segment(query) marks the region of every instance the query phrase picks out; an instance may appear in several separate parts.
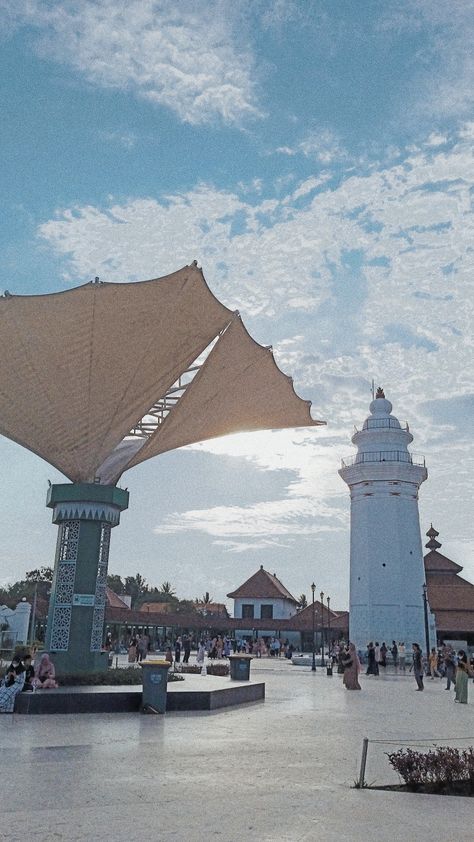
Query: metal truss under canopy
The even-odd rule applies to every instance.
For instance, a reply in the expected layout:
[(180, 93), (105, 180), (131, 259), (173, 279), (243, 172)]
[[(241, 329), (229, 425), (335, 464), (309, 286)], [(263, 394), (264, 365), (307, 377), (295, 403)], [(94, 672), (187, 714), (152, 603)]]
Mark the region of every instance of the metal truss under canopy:
[(324, 423), (311, 418), (310, 403), (299, 398), (293, 390), (292, 381), (277, 368), (270, 350), (257, 344), (247, 333), (239, 316), (221, 304), (208, 287), (201, 270), (193, 263), (165, 277), (138, 283), (89, 283), (65, 292), (34, 296), (9, 295), (0, 299), (0, 433), (38, 454), (75, 482), (115, 483), (126, 469), (156, 455), (201, 440), (247, 430), (312, 426)]

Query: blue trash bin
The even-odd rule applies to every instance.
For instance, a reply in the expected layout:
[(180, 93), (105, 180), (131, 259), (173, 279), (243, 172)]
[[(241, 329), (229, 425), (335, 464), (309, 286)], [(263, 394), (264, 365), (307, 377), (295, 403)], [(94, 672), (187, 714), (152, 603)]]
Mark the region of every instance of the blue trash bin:
[(253, 657), (252, 655), (242, 654), (229, 655), (230, 667), (230, 676), (231, 680), (248, 681), (250, 677), (250, 663)]
[(166, 713), (167, 689), (167, 680), (168, 670), (171, 665), (169, 661), (148, 659), (141, 662), (143, 686), (142, 711), (147, 711), (161, 713)]

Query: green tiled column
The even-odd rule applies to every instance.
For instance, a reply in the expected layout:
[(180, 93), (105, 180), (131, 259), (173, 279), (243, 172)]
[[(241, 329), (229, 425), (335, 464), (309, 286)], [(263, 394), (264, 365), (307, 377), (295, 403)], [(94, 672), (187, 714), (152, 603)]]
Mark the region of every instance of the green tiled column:
[(59, 524), (59, 529), (46, 638), (46, 649), (51, 655), (58, 674), (86, 672), (107, 669), (108, 656), (102, 649), (109, 547), (111, 529), (119, 523), (120, 513), (128, 507), (128, 492), (113, 486), (86, 483), (55, 485), (48, 490), (47, 506), (53, 509), (53, 522)]

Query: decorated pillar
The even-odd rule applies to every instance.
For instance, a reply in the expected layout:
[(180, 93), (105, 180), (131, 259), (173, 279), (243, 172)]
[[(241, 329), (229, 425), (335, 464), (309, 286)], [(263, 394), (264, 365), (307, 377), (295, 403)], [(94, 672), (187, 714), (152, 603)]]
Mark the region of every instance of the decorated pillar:
[(106, 588), (111, 529), (119, 524), (120, 513), (128, 507), (129, 492), (112, 486), (86, 483), (52, 485), (48, 492), (47, 506), (53, 509), (52, 521), (59, 526), (45, 647), (51, 655), (58, 674), (85, 672), (107, 669), (108, 654), (102, 651), (102, 647), (106, 600)]

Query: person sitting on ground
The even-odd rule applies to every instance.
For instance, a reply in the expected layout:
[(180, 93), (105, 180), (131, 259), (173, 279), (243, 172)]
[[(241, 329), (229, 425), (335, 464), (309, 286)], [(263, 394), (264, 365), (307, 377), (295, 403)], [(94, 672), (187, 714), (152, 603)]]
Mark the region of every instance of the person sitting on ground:
[(55, 668), (53, 663), (50, 659), (48, 654), (44, 652), (35, 671), (35, 680), (36, 686), (40, 689), (56, 689), (58, 685), (55, 679)]
[(5, 676), (0, 685), (0, 713), (13, 713), (16, 695), (22, 690), (25, 679), (25, 669), (19, 656), (14, 656), (12, 662), (7, 671)]
[(23, 664), (25, 671), (25, 679), (24, 684), (22, 690), (24, 692), (31, 692), (34, 690), (34, 686), (33, 682), (35, 674), (34, 667), (32, 663), (32, 657), (30, 654), (26, 654), (23, 658)]

